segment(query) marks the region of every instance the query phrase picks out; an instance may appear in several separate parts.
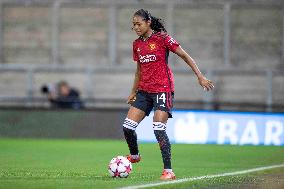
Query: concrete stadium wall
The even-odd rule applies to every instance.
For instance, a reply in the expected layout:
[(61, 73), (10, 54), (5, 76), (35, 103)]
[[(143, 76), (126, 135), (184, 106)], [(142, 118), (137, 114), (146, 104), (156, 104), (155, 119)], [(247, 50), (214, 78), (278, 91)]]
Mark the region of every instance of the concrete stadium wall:
[[(231, 66), (250, 69), (255, 68), (277, 68), (282, 65), (281, 56), (282, 22), (282, 9), (275, 6), (251, 6), (232, 6), (231, 11)], [(108, 11), (108, 7), (101, 7), (89, 6), (85, 7), (75, 6), (70, 7), (62, 5), (60, 9), (60, 23), (59, 40), (60, 48), (59, 55), (61, 64), (92, 65), (107, 65), (110, 63), (108, 59), (108, 32)], [(10, 7), (4, 7), (4, 21), (3, 25), (4, 31), (4, 55), (4, 62), (9, 63), (33, 63), (37, 64), (50, 63), (51, 39), (51, 12), (50, 7), (44, 7), (30, 6), (26, 7), (20, 6), (14, 6)], [(223, 19), (224, 14), (222, 6), (202, 7), (188, 6), (174, 8), (173, 15), (174, 24), (172, 34), (181, 44), (200, 64), (200, 68), (214, 68), (223, 65)], [(121, 7), (117, 9), (117, 52), (118, 56), (116, 62), (119, 65), (128, 65), (131, 61), (132, 47), (131, 49), (132, 41), (137, 37), (131, 29), (131, 18), (136, 9), (141, 7)], [(166, 11), (160, 8), (155, 8), (147, 7), (155, 16), (163, 18), (166, 22)], [(180, 66), (182, 60), (173, 60), (174, 66)]]

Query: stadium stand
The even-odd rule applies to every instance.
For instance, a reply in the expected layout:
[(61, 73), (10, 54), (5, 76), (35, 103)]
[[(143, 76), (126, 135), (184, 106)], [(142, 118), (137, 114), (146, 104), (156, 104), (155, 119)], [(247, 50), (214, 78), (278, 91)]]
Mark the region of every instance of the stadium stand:
[[(230, 103), (242, 105), (234, 108), (240, 110), (249, 109), (250, 105), (255, 105), (255, 110), (280, 111), (284, 106), (283, 41), (283, 4), (279, 1), (238, 1), (234, 0), (226, 1), (179, 1), (164, 3), (166, 1), (135, 1), (131, 0), (109, 1), (65, 1), (61, 3), (55, 0), (33, 1), (4, 0), (1, 4), (2, 8), (2, 29), (0, 33), (2, 40), (2, 47), (0, 69), (0, 105), (14, 104), (19, 99), (18, 105), (25, 105), (42, 98), (39, 88), (46, 83), (51, 83), (61, 80), (66, 80), (71, 83), (82, 92), (82, 97), (90, 101), (89, 107), (98, 106), (94, 100), (102, 106), (107, 102), (113, 107), (116, 101), (121, 106), (128, 94), (132, 83), (133, 73), (135, 66), (132, 62), (132, 41), (137, 37), (131, 30), (131, 18), (134, 11), (141, 7), (147, 8), (155, 15), (164, 19), (169, 31), (196, 60), (200, 68), (215, 82), (216, 88), (212, 93), (204, 94), (191, 71), (174, 55), (170, 57), (172, 67), (176, 76), (176, 95), (177, 107), (184, 108), (198, 108), (207, 103), (211, 104), (210, 108), (226, 109), (226, 104), (233, 109)], [(229, 60), (224, 60), (228, 51)], [(231, 48), (225, 50), (226, 44)], [(39, 105), (47, 105), (44, 101)]]

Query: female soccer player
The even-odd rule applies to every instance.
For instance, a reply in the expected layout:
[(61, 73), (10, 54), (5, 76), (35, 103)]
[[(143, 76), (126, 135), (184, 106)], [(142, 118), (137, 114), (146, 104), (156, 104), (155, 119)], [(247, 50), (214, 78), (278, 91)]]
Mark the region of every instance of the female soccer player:
[(133, 43), (133, 59), (137, 64), (134, 82), (131, 93), (127, 100), (131, 105), (126, 118), (123, 124), (123, 132), (130, 151), (130, 153), (127, 157), (130, 162), (135, 163), (139, 162), (141, 159), (138, 148), (137, 137), (135, 130), (144, 117), (149, 115), (154, 107), (153, 128), (155, 136), (159, 144), (164, 165), (164, 169), (160, 178), (162, 180), (172, 180), (176, 178), (171, 166), (171, 146), (166, 131), (166, 125), (168, 118), (172, 118), (172, 113), (171, 113), (174, 94), (173, 74), (168, 65), (168, 59), (169, 51), (171, 51), (183, 59), (195, 73), (201, 86), (208, 91), (214, 87), (212, 82), (204, 77), (198, 68), (195, 62), (170, 35), (167, 34), (164, 26), (160, 19), (154, 17), (146, 10), (140, 9), (133, 15), (133, 29), (139, 37)]

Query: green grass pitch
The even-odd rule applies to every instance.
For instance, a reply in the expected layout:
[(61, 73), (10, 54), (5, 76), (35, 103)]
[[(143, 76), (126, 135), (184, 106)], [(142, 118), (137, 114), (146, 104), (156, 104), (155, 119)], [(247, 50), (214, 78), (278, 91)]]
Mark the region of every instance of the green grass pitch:
[[(91, 188), (101, 188), (105, 189), (159, 182), (159, 177), (162, 171), (162, 163), (158, 145), (148, 143), (140, 144), (140, 150), (143, 160), (137, 164), (133, 164), (133, 171), (129, 177), (125, 179), (114, 179), (109, 176), (107, 170), (107, 165), (112, 158), (117, 155), (126, 155), (128, 151), (125, 141), (113, 140), (75, 140), (11, 139), (2, 138), (0, 141), (0, 188)], [(284, 163), (284, 148), (273, 146), (241, 146), (219, 145), (198, 145), (172, 144), (173, 161), (172, 163), (177, 179), (222, 173)], [(255, 175), (264, 174), (268, 172), (277, 172), (282, 174), (284, 171), (283, 167), (274, 170), (264, 171), (253, 174), (247, 175), (226, 177), (189, 182), (157, 187), (160, 188), (201, 188), (225, 184), (246, 182), (248, 178), (255, 178)]]

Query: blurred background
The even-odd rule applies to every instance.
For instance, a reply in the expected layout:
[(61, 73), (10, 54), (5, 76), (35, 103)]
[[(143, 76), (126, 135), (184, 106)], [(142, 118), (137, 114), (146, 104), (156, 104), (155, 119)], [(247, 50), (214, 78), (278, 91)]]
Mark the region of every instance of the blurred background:
[[(121, 138), (120, 125), (123, 120), (128, 107), (125, 102), (132, 86), (136, 66), (132, 61), (132, 41), (137, 37), (131, 29), (132, 23), (132, 17), (135, 11), (141, 8), (147, 9), (155, 16), (163, 19), (167, 30), (196, 61), (202, 72), (216, 84), (213, 92), (204, 92), (199, 85), (195, 76), (182, 60), (175, 55), (170, 55), (170, 65), (175, 75), (175, 108), (189, 110), (211, 110), (267, 112), (284, 112), (284, 3), (280, 0), (181, 0), (174, 1), (166, 0), (0, 0), (0, 114), (1, 126), (0, 136), (33, 137), (102, 137)], [(59, 81), (65, 81), (80, 93), (80, 97), (85, 109), (79, 111), (73, 110), (61, 111), (52, 107), (49, 96), (41, 90), (46, 86), (50, 92)], [(112, 129), (115, 133), (107, 133)]]

